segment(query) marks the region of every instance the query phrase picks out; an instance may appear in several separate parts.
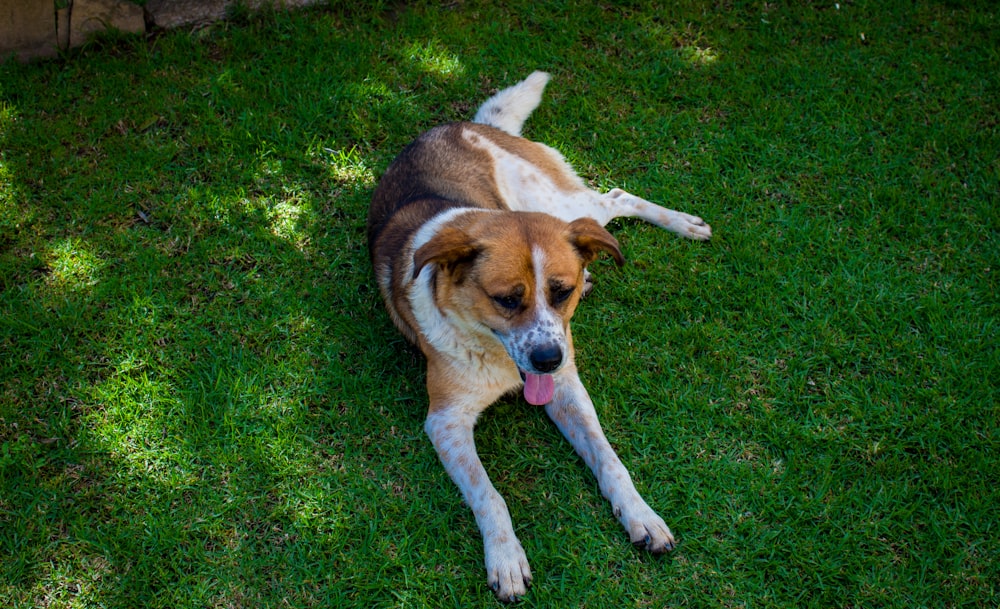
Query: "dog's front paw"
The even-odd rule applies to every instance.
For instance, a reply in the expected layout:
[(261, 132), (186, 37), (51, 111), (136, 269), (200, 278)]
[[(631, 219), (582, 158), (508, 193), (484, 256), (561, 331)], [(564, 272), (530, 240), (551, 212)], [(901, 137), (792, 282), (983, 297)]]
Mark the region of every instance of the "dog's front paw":
[(486, 548), (487, 583), (494, 592), (499, 600), (503, 602), (515, 602), (525, 595), (531, 583), (532, 577), (525, 553), (519, 542), (515, 539), (514, 541), (501, 544), (495, 544)]
[(635, 547), (644, 549), (654, 554), (660, 554), (674, 550), (675, 540), (670, 530), (662, 519), (649, 506), (643, 505), (629, 510), (628, 513), (619, 512), (621, 522), (628, 533), (631, 541)]
[(676, 212), (677, 216), (672, 219), (670, 229), (680, 235), (695, 240), (708, 240), (712, 237), (712, 232), (711, 228), (702, 218), (681, 212)]

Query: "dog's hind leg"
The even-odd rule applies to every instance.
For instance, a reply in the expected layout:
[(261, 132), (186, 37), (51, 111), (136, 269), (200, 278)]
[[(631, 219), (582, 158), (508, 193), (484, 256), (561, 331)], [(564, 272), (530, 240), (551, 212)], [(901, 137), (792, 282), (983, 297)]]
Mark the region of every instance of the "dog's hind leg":
[(602, 493), (610, 502), (614, 513), (628, 533), (632, 544), (656, 554), (672, 550), (675, 543), (673, 535), (661, 517), (654, 512), (637, 492), (629, 474), (602, 431), (591, 400), (580, 380), (574, 367), (570, 365), (558, 373), (553, 400), (546, 407), (547, 413), (596, 476)]
[(604, 225), (611, 220), (618, 217), (636, 217), (684, 237), (697, 240), (709, 240), (712, 234), (711, 227), (699, 217), (663, 207), (620, 189), (616, 188), (602, 195), (598, 195), (593, 213), (596, 219)]

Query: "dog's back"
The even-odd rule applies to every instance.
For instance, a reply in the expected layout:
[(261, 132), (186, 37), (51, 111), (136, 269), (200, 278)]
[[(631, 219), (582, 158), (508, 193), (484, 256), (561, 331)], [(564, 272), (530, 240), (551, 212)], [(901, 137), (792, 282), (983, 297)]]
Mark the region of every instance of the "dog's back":
[[(483, 151), (467, 144), (461, 136), (461, 130), (469, 124), (457, 123), (431, 129), (408, 146), (394, 161), (384, 174), (375, 192), (369, 213), (367, 229), (370, 254), (374, 261), (380, 235), (391, 218), (403, 207), (417, 205), (408, 215), (414, 220), (398, 228), (399, 237), (405, 238), (428, 217), (427, 212), (437, 213), (451, 207), (482, 207), (500, 209), (506, 207), (496, 188), (490, 158)], [(547, 73), (536, 71), (523, 81), (494, 95), (479, 108), (472, 122), (495, 128), (517, 137), (527, 118), (539, 104), (545, 87), (550, 77)], [(403, 245), (394, 238), (387, 241), (394, 246)]]

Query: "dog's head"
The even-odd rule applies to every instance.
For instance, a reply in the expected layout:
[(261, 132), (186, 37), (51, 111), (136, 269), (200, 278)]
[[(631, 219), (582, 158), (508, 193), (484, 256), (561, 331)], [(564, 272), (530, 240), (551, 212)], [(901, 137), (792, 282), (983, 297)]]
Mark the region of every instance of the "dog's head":
[(569, 322), (582, 294), (585, 268), (604, 250), (620, 264), (624, 262), (617, 240), (594, 220), (585, 217), (568, 223), (546, 214), (527, 212), (468, 213), (442, 228), (414, 253), (414, 276), (430, 263), (436, 264), (439, 272), (435, 287), (435, 301), (439, 308), (494, 337), (500, 342), (525, 379), (525, 397), (530, 403), (543, 404), (552, 399), (553, 383), (551, 374), (559, 370), (568, 360), (570, 348)]

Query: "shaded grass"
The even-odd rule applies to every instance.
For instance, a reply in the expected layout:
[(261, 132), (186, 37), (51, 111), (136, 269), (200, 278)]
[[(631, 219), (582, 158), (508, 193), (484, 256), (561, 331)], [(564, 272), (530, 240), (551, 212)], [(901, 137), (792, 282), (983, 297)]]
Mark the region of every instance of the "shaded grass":
[(693, 245), (636, 222), (614, 224), (630, 265), (596, 264), (597, 289), (575, 318), (580, 365), (608, 433), (645, 496), (681, 537), (680, 549), (661, 561), (631, 549), (586, 470), (544, 416), (514, 400), (486, 414), (476, 434), (480, 452), (508, 505), (537, 577), (527, 606), (984, 606), (997, 594), (998, 314), (998, 16), (991, 4), (896, 3), (807, 6), (675, 4), (670, 10), (639, 2), (626, 5), (418, 5), (368, 13), (338, 9), (245, 16), (198, 34), (168, 32), (152, 40), (101, 41), (62, 62), (0, 66), (0, 597), (4, 606), (479, 606), (495, 604), (482, 582), (482, 552), (475, 525), (422, 434), (422, 362), (391, 328), (371, 283), (362, 227), (376, 177), (415, 134), (442, 121), (466, 119), (489, 93), (540, 67), (555, 77), (526, 133), (558, 147), (597, 187), (619, 186), (710, 220), (713, 242)]

